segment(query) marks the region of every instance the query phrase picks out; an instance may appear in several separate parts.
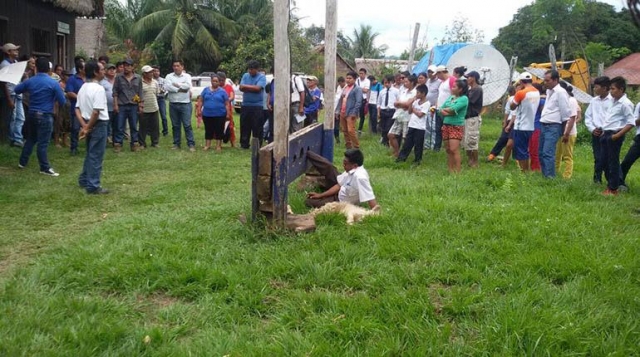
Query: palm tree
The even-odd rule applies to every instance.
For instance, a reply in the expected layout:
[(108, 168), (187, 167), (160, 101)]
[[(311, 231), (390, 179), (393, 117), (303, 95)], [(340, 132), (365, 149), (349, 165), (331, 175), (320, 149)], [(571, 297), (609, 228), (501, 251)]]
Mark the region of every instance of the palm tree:
[(378, 58), (383, 57), (388, 47), (387, 45), (376, 46), (375, 41), (379, 34), (380, 33), (374, 32), (370, 25), (365, 25), (361, 24), (359, 30), (354, 28), (353, 34), (353, 38), (349, 38), (354, 58)]
[(196, 0), (164, 0), (159, 9), (141, 18), (132, 27), (135, 42), (139, 44), (149, 43), (154, 41), (162, 43), (170, 44), (173, 55), (177, 58), (187, 57), (191, 60), (209, 63), (214, 63), (222, 58), (219, 42), (229, 40), (237, 33), (237, 26), (235, 22), (221, 14), (217, 9), (220, 2)]

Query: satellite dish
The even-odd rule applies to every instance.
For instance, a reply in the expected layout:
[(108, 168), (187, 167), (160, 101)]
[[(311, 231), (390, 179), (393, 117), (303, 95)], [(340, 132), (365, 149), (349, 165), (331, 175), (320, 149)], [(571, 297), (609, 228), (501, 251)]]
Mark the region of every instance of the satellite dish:
[(511, 72), (509, 64), (502, 54), (490, 45), (477, 44), (467, 46), (460, 49), (452, 55), (447, 64), (447, 68), (451, 69), (460, 66), (466, 66), (469, 71), (476, 71), (480, 74), (483, 91), (483, 106), (491, 105), (501, 99), (506, 91), (511, 79)]

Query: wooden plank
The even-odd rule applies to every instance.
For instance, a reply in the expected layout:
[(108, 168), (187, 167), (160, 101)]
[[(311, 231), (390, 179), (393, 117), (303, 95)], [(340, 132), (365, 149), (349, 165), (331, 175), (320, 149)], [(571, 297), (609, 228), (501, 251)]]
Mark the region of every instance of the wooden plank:
[(276, 84), (275, 89), (274, 116), (274, 148), (273, 152), (274, 166), (274, 173), (273, 178), (274, 186), (273, 191), (274, 217), (276, 225), (285, 228), (287, 212), (287, 176), (288, 166), (287, 159), (289, 155), (288, 150), (289, 111), (290, 103), (290, 52), (288, 36), (289, 16), (290, 12), (289, 5), (291, 0), (274, 0), (273, 20), (274, 24), (274, 55)]
[(308, 164), (306, 158), (306, 152), (311, 151), (321, 154), (322, 150), (323, 128), (322, 124), (316, 123), (297, 132), (292, 135), (289, 141), (289, 155), (288, 162), (287, 185), (306, 172)]
[(324, 95), (325, 101), (325, 110), (324, 131), (321, 155), (329, 161), (333, 163), (334, 145), (333, 131), (334, 129), (334, 115), (336, 84), (337, 39), (337, 0), (326, 0), (325, 40), (325, 69), (324, 73), (325, 89)]
[(254, 137), (252, 140), (251, 153), (252, 151), (251, 162), (252, 166), (251, 170), (252, 176), (252, 182), (251, 186), (252, 192), (252, 213), (251, 217), (253, 223), (256, 221), (259, 209), (258, 186), (258, 170), (259, 162), (258, 153), (260, 145), (260, 140)]

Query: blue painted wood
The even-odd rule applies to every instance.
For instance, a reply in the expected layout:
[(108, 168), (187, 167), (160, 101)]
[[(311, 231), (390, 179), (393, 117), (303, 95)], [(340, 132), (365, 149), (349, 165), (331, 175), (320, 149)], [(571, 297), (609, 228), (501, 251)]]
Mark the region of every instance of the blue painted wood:
[(326, 128), (323, 132), (322, 150), (321, 155), (330, 162), (333, 162), (334, 156), (334, 142), (333, 129), (326, 130)]
[(309, 165), (306, 159), (306, 152), (311, 151), (318, 154), (322, 154), (323, 136), (323, 125), (318, 123), (310, 126), (291, 135), (289, 139), (289, 155), (288, 162), (287, 183), (291, 183), (306, 172)]

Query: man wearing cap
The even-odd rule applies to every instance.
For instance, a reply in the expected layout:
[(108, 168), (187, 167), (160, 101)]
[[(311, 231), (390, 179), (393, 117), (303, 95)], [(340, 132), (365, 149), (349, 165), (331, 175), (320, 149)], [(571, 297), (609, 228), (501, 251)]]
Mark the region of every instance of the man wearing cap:
[(133, 62), (130, 58), (124, 61), (124, 73), (116, 75), (113, 88), (114, 104), (114, 110), (118, 116), (117, 131), (114, 140), (114, 151), (119, 153), (123, 145), (124, 135), (126, 123), (128, 122), (130, 133), (130, 145), (131, 151), (138, 151), (140, 147), (138, 131), (138, 113), (144, 106), (142, 99), (142, 80), (140, 76), (133, 71)]
[[(107, 98), (107, 104), (109, 120), (108, 131), (108, 139), (114, 142), (116, 131), (117, 133), (117, 115), (114, 110), (114, 106), (113, 87), (115, 80), (116, 70), (116, 66), (112, 64), (103, 65), (106, 70), (104, 78), (100, 81), (100, 85), (104, 87)], [(102, 64), (102, 61), (99, 62)]]
[(158, 86), (158, 94), (156, 99), (158, 103), (160, 117), (162, 125), (162, 132), (163, 136), (168, 135), (168, 124), (166, 114), (166, 103), (165, 98), (167, 93), (164, 88), (164, 84), (165, 80), (160, 75), (160, 67), (156, 65), (152, 66), (153, 70), (153, 79), (157, 82)]
[(469, 88), (468, 95), (469, 103), (465, 123), (463, 142), (463, 146), (466, 151), (468, 159), (468, 165), (473, 168), (479, 167), (478, 166), (480, 130), (482, 120), (480, 115), (483, 107), (483, 90), (479, 83), (480, 77), (479, 73), (476, 71), (471, 71), (466, 75)]
[(140, 144), (146, 148), (146, 139), (147, 133), (151, 138), (151, 146), (157, 148), (159, 143), (159, 128), (158, 113), (159, 109), (157, 100), (158, 90), (158, 84), (153, 78), (153, 73), (154, 69), (148, 65), (142, 66), (142, 101), (145, 105), (141, 108), (140, 131)]
[(510, 105), (511, 110), (516, 110), (516, 119), (509, 124), (509, 130), (513, 129), (514, 155), (520, 169), (524, 172), (530, 171), (530, 162), (529, 143), (535, 129), (534, 123), (536, 114), (540, 101), (540, 93), (532, 84), (532, 75), (526, 71), (519, 75), (519, 82), (522, 88), (517, 91)]
[[(21, 94), (16, 94), (15, 91), (16, 84), (1, 82), (3, 93), (8, 105), (9, 110), (11, 111), (9, 123), (9, 135), (10, 145), (13, 146), (22, 147), (23, 143), (22, 128), (25, 121), (25, 114)], [(0, 69), (17, 62), (20, 46), (17, 46), (11, 43), (6, 43), (2, 48), (6, 57), (0, 64)]]
[(27, 91), (30, 94), (29, 119), (28, 123), (29, 127), (27, 139), (22, 150), (19, 163), (19, 168), (24, 168), (27, 164), (34, 147), (37, 143), (37, 155), (40, 166), (40, 172), (45, 175), (55, 177), (60, 175), (50, 167), (47, 155), (47, 149), (52, 136), (53, 126), (54, 102), (57, 101), (61, 107), (65, 105), (66, 100), (63, 92), (59, 84), (48, 75), (49, 67), (49, 61), (45, 58), (40, 58), (36, 60), (37, 74), (26, 81), (19, 84), (14, 88), (16, 94), (20, 94)]
[[(544, 76), (544, 85), (547, 90), (547, 97), (545, 105), (542, 112), (540, 121), (542, 126), (540, 140), (539, 148), (541, 168), (542, 173), (545, 178), (555, 178), (555, 164), (556, 146), (559, 139), (563, 132), (564, 123), (570, 120), (571, 114), (571, 108), (569, 102), (569, 95), (559, 84), (560, 77), (558, 71), (554, 70), (548, 70)], [(575, 122), (575, 116), (571, 119)]]
[[(451, 95), (451, 90), (455, 82), (456, 78), (450, 75), (447, 68), (443, 65), (436, 67), (436, 76), (441, 82), (438, 91), (438, 97), (436, 103), (436, 108), (439, 109)], [(443, 118), (436, 109), (435, 116), (436, 116), (435, 129), (435, 136), (434, 151), (440, 151), (442, 144), (442, 134)]]
[[(428, 89), (427, 99), (434, 107), (437, 103), (439, 88), (441, 82), (436, 75), (437, 66), (433, 65), (429, 65), (427, 72), (428, 79), (426, 85)], [(427, 125), (425, 135), (425, 149), (433, 150), (435, 146), (436, 136), (436, 114), (431, 112), (426, 114), (427, 116)]]
[(304, 121), (305, 127), (317, 122), (318, 120), (318, 113), (320, 106), (322, 93), (317, 86), (318, 78), (315, 76), (307, 76), (307, 86), (312, 97), (312, 103), (304, 108), (304, 112), (306, 117)]

